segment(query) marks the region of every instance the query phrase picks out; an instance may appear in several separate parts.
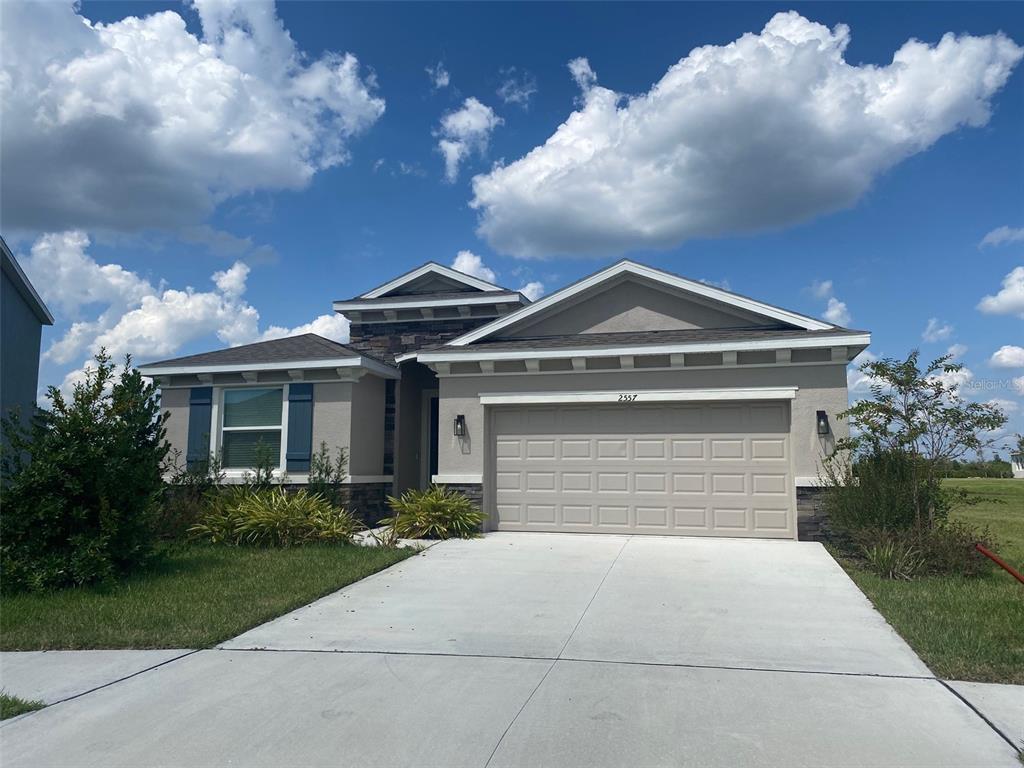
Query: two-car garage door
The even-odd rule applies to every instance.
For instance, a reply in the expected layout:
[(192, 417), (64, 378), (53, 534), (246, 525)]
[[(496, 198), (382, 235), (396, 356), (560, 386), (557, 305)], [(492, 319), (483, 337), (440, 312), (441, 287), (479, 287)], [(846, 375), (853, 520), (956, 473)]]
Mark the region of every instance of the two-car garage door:
[(560, 531), (793, 538), (795, 534), (794, 490), (790, 458), (790, 409), (787, 401), (733, 403), (544, 405), (495, 408), (492, 415), (494, 500), (498, 530)]

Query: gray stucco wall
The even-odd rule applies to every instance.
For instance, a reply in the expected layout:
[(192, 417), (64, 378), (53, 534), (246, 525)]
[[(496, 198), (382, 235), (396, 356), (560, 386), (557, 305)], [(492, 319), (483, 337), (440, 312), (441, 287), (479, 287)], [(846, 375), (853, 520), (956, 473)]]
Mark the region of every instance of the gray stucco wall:
[[(350, 420), (351, 427), (350, 438), (350, 473), (354, 476), (374, 476), (381, 475), (383, 471), (385, 388), (383, 379), (367, 374), (352, 386), (352, 404)], [(317, 416), (314, 412), (314, 424)]]
[(186, 458), (189, 411), (189, 389), (161, 389), (160, 394), (161, 410), (169, 412), (169, 416), (166, 424), (166, 438), (174, 450), (181, 451), (177, 459), (180, 466), (184, 468)]
[(726, 312), (632, 280), (626, 280), (568, 307), (562, 305), (552, 308), (550, 316), (531, 320), (508, 334), (513, 337), (529, 337), (567, 334), (707, 328), (742, 327), (767, 322), (766, 318), (738, 310)]
[(36, 402), (41, 340), (41, 325), (38, 318), (5, 273), (0, 273), (2, 280), (0, 287), (0, 356), (0, 408), (5, 417), (12, 408), (19, 408), (24, 416), (28, 416)]
[[(339, 447), (350, 451), (352, 400), (352, 384), (348, 382), (326, 382), (314, 384), (313, 405), (312, 449), (314, 453), (318, 452), (322, 443), (325, 443), (333, 459), (337, 457)], [(350, 453), (350, 473), (352, 458)]]
[[(820, 458), (824, 453), (832, 450), (834, 439), (847, 434), (847, 425), (835, 417), (848, 406), (846, 370), (842, 364), (665, 371), (616, 371), (584, 373), (440, 377), (440, 422), (447, 425), (458, 413), (466, 416), (468, 438), (460, 440), (442, 429), (439, 440), (439, 474), (444, 475), (484, 475), (486, 443), (484, 406), (479, 403), (479, 394), (568, 391), (599, 391), (624, 392), (660, 389), (697, 389), (784, 386), (797, 386), (798, 390), (792, 403), (791, 440), (795, 477), (816, 477)], [(833, 435), (824, 442), (816, 435), (816, 410), (824, 410), (829, 414)]]

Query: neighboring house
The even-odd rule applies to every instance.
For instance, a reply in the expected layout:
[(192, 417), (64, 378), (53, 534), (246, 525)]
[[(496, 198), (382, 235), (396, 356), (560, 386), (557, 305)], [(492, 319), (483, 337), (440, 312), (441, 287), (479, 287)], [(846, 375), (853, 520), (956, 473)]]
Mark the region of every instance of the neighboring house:
[(1024, 479), (1024, 453), (1015, 453), (1011, 455), (1012, 474), (1015, 479)]
[(521, 295), (431, 262), (334, 308), (351, 320), (351, 341), (347, 347), (311, 334), (144, 365), (141, 372), (158, 380), (170, 416), (169, 439), (196, 461), (220, 451), (231, 474), (244, 472), (257, 438), (279, 447), (280, 465), (292, 482), (303, 483), (311, 452), (322, 442), (350, 449), (352, 503), (373, 516), (385, 494), (438, 482), (463, 491), (484, 506), (491, 529), (794, 538), (814, 520), (819, 462), (848, 428), (836, 415), (848, 407), (846, 367), (871, 341), (868, 332), (851, 330), (633, 262), (622, 261), (533, 303)]
[(2, 262), (2, 286), (0, 290), (0, 411), (5, 417), (16, 408), (24, 418), (30, 416), (36, 404), (42, 325), (53, 325), (54, 319), (23, 271), (5, 241), (0, 237), (0, 258)]

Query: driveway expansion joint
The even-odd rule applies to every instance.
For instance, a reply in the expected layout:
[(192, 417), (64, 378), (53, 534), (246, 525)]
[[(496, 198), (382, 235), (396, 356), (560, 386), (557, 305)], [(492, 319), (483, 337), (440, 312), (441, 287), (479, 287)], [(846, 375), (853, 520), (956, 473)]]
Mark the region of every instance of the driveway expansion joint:
[(941, 685), (951, 693), (965, 705), (1022, 756), (1024, 756), (1024, 745), (1019, 745), (1007, 734), (1001, 729), (988, 717), (980, 711), (977, 707), (958, 691), (945, 681), (938, 678), (935, 678)]

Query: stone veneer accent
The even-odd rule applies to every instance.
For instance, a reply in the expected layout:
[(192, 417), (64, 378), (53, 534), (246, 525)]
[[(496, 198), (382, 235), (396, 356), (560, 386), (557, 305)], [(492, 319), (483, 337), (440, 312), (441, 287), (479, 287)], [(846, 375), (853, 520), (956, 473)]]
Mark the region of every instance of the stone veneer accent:
[[(476, 483), (467, 484), (454, 483), (450, 484), (445, 484), (446, 488), (463, 494), (480, 509), (483, 510), (483, 488), (482, 484)], [(488, 531), (489, 525), (485, 519), (483, 531)]]
[(798, 541), (825, 541), (828, 534), (828, 522), (827, 517), (822, 508), (822, 504), (825, 488), (810, 486), (798, 486), (796, 490), (797, 502)]
[(383, 474), (391, 476), (394, 472), (394, 458), (396, 411), (396, 382), (393, 378), (385, 381), (384, 435)]
[(386, 497), (392, 493), (392, 482), (382, 483), (355, 483), (343, 486), (341, 490), (342, 503), (357, 517), (369, 527), (374, 527), (381, 519), (390, 516), (390, 510), (386, 502)]
[(369, 323), (353, 322), (350, 327), (350, 337), (349, 346), (393, 364), (395, 357), (406, 353), (440, 345), (494, 320), (494, 316), (484, 317), (465, 317), (424, 321), (404, 321)]

